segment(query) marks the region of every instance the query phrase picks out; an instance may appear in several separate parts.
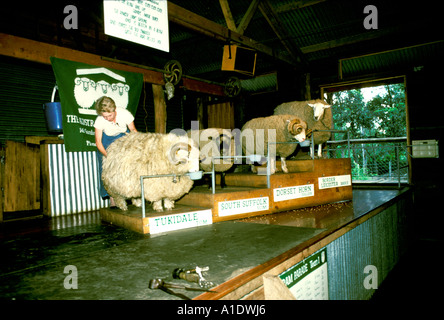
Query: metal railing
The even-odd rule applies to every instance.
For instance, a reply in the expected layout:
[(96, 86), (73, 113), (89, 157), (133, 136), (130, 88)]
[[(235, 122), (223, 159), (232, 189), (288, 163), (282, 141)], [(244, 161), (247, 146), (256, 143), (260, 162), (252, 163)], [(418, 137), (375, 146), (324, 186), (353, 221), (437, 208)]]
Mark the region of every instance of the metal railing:
[(407, 142), (405, 137), (399, 138), (380, 138), (352, 139), (348, 141), (328, 141), (327, 147), (324, 151), (323, 156), (329, 158), (344, 158), (348, 157), (351, 159), (352, 179), (353, 183), (368, 183), (391, 184), (398, 184), (398, 188), (402, 184), (409, 183), (409, 172)]
[[(190, 179), (194, 180), (201, 179), (204, 172), (200, 171), (196, 171), (198, 172), (190, 172), (182, 174), (170, 174), (148, 175), (144, 175), (140, 176), (141, 193), (142, 205), (142, 218), (146, 218), (146, 210), (144, 187), (145, 189), (144, 183), (144, 179), (151, 178), (163, 178), (168, 177), (172, 178), (172, 182), (176, 182), (176, 180), (181, 178), (182, 176), (186, 176), (190, 177)], [(193, 175), (197, 175), (196, 177)]]
[[(409, 172), (407, 142), (406, 137), (396, 138), (382, 138), (350, 139), (348, 131), (334, 130), (322, 130), (334, 133), (345, 133), (347, 138), (343, 140), (335, 140), (327, 142), (327, 146), (323, 151), (323, 158), (351, 158), (351, 163), (352, 183), (375, 183), (398, 184), (398, 188), (402, 184), (409, 183)], [(199, 171), (200, 177), (192, 177), (193, 173), (177, 174), (149, 175), (140, 176), (141, 192), (143, 199), (144, 191), (144, 186), (143, 179), (152, 178), (170, 177), (174, 179), (183, 176), (189, 176), (194, 180), (201, 179), (203, 174), (211, 175), (211, 182), (212, 194), (215, 194), (215, 177), (214, 160), (232, 160), (236, 162), (242, 159), (247, 159), (252, 162), (256, 162), (262, 159), (262, 156), (253, 154), (245, 156), (238, 155), (232, 156), (214, 156), (212, 162), (212, 171), (208, 172)], [(271, 156), (268, 152), (266, 157), (267, 167), (266, 174), (267, 178), (267, 187), (270, 188), (271, 162)], [(296, 142), (268, 142), (268, 151), (271, 144), (300, 144)], [(142, 216), (145, 217), (145, 202), (142, 200)], [(314, 159), (314, 148), (311, 149), (310, 156)], [(311, 137), (311, 145), (313, 146), (314, 140), (313, 135)]]

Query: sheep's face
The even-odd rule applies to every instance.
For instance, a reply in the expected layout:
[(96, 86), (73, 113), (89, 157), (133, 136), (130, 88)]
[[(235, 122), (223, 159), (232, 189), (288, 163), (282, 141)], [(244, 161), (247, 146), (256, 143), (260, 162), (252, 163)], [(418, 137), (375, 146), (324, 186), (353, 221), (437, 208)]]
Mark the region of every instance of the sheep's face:
[(287, 127), (289, 132), (293, 137), (295, 139), (299, 142), (301, 142), (305, 141), (306, 137), (306, 132), (307, 126), (306, 122), (301, 120), (297, 118), (292, 120), (287, 120)]
[(199, 150), (196, 144), (190, 139), (186, 142), (182, 141), (176, 143), (171, 146), (169, 154), (169, 159), (172, 164), (177, 167), (178, 171), (183, 172), (195, 172), (199, 171)]
[(199, 139), (200, 141), (200, 150), (201, 164), (207, 165), (211, 165), (212, 161), (216, 164), (225, 163), (230, 163), (230, 161), (226, 159), (214, 159), (213, 156), (231, 156), (234, 152), (234, 138), (229, 130), (223, 129), (221, 134), (217, 128), (209, 128), (201, 131)]
[(319, 121), (322, 117), (326, 108), (330, 108), (331, 107), (330, 105), (326, 105), (322, 103), (317, 103), (313, 104), (308, 104), (309, 106), (313, 108), (314, 119), (315, 121)]

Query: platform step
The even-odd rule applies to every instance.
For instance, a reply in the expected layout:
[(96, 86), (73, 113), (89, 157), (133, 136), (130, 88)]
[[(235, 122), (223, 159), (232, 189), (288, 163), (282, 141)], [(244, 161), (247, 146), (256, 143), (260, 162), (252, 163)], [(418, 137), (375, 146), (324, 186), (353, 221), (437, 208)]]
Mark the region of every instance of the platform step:
[(149, 204), (146, 206), (145, 217), (143, 217), (141, 208), (129, 204), (128, 211), (124, 211), (117, 209), (104, 208), (100, 209), (101, 219), (109, 223), (132, 230), (133, 231), (145, 234), (153, 234), (211, 224), (213, 223), (211, 209), (195, 206), (191, 206), (177, 203), (174, 209), (161, 212), (154, 211)]
[[(292, 173), (277, 173), (270, 176), (270, 188), (267, 187), (267, 176), (258, 175), (253, 173), (230, 173), (225, 175), (227, 187), (223, 188), (217, 186), (215, 192), (206, 185), (195, 185), (189, 193), (176, 202), (176, 206), (173, 210), (160, 213), (152, 210), (151, 206), (147, 205), (146, 216), (142, 217), (142, 209), (131, 206), (127, 212), (116, 209), (101, 209), (102, 220), (142, 233), (157, 233), (199, 226), (221, 221), (226, 221), (262, 215), (337, 202), (352, 200), (353, 196), (351, 181), (351, 170), (350, 159), (327, 159), (325, 160), (308, 160), (313, 166), (313, 170), (304, 172)], [(303, 167), (307, 168), (307, 161)]]

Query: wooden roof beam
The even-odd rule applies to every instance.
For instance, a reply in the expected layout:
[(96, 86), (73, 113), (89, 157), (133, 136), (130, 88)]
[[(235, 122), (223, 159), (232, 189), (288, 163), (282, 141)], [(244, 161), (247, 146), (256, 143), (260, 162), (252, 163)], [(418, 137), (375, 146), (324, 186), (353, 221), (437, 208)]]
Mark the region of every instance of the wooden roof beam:
[(219, 0), (226, 22), (227, 26), (230, 30), (235, 31), (240, 34), (243, 35), (255, 13), (261, 0), (253, 0), (250, 4), (249, 8), (247, 10), (237, 28), (229, 6), (228, 0)]
[(327, 1), (328, 0), (300, 0), (298, 1), (293, 1), (286, 4), (278, 5), (275, 9), (276, 12), (279, 13), (295, 10), (300, 9), (304, 7), (310, 6)]
[[(112, 61), (101, 56), (54, 45), (27, 39), (2, 33), (0, 33), (0, 56), (6, 56), (46, 64), (51, 64), (50, 57), (55, 57), (114, 69), (131, 72), (139, 73), (143, 74), (143, 81), (156, 85), (164, 85), (165, 83), (162, 72), (150, 70), (141, 66), (139, 67)], [(207, 93), (213, 95), (224, 96), (223, 86), (198, 80), (187, 79), (183, 75), (183, 86), (189, 90)]]
[(236, 31), (236, 25), (229, 6), (228, 1), (229, 0), (219, 0), (220, 5), (226, 22), (228, 28), (233, 31)]
[(240, 34), (244, 34), (245, 31), (254, 15), (256, 11), (261, 0), (253, 0), (250, 4), (250, 5), (243, 17), (241, 21), (237, 27), (237, 32)]
[(294, 60), (300, 63), (307, 64), (307, 62), (299, 48), (296, 47), (292, 42), (281, 21), (279, 17), (268, 0), (264, 0), (259, 4), (259, 8), (262, 14), (265, 18), (272, 29), (284, 47)]
[(244, 36), (212, 21), (174, 4), (169, 1), (168, 8), (169, 20), (172, 22), (194, 31), (224, 42), (231, 41), (250, 48), (287, 63), (293, 66), (299, 66), (300, 64), (296, 61), (280, 53), (275, 52), (273, 49), (253, 39)]

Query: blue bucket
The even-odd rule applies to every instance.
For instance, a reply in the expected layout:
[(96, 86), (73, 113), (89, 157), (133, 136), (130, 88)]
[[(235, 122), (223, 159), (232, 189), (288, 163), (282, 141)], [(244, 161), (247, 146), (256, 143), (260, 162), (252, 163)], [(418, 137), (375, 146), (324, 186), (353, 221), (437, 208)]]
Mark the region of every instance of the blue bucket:
[(64, 132), (63, 131), (62, 121), (61, 104), (60, 102), (48, 102), (43, 105), (43, 107), (45, 111), (45, 116), (46, 120), (47, 128), (49, 132), (60, 133)]
[(57, 86), (55, 86), (53, 91), (52, 98), (52, 102), (45, 103), (43, 104), (43, 108), (45, 112), (45, 117), (46, 121), (47, 129), (49, 132), (58, 133), (63, 133), (62, 116), (61, 103), (59, 102), (54, 102), (55, 92), (57, 90)]

